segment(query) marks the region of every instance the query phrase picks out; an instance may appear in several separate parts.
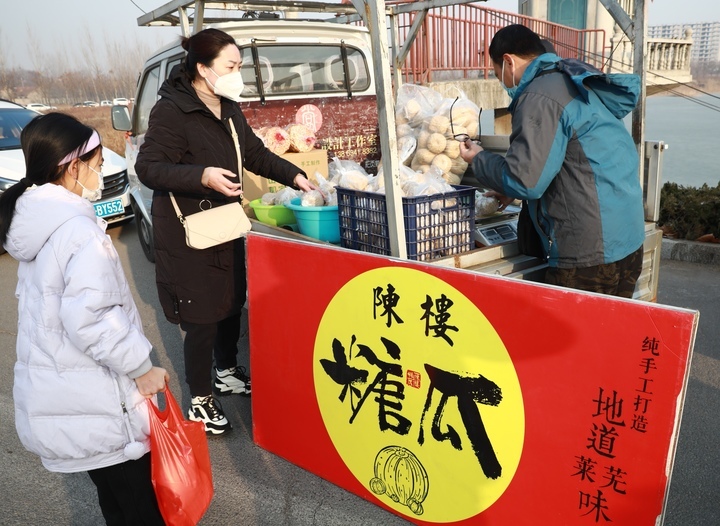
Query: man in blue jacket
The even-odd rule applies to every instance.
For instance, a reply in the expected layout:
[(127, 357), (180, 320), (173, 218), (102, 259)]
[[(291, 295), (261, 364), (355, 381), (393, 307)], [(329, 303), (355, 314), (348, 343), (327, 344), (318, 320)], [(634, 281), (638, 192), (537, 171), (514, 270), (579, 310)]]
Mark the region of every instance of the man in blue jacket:
[(644, 234), (644, 215), (641, 186), (639, 181), (637, 149), (622, 120), (636, 105), (640, 90), (639, 78), (635, 75), (605, 74), (581, 61), (561, 58), (553, 53), (547, 53), (538, 35), (522, 25), (510, 25), (498, 31), (492, 41), (489, 50), (496, 75), (512, 100), (508, 109), (513, 117), (510, 146), (505, 157), (485, 151), (478, 145), (469, 141), (461, 144), (461, 155), (471, 166), (480, 185), (499, 193), (504, 204), (515, 199), (527, 199), (531, 218), (542, 240), (549, 267), (545, 279), (550, 284), (631, 298), (642, 267)]

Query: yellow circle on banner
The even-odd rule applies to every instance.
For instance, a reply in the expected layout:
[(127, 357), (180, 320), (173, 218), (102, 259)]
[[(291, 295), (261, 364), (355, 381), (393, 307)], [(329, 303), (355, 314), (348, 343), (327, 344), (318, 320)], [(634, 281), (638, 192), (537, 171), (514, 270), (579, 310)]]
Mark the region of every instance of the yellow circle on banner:
[(441, 523), (465, 520), (489, 508), (507, 489), (518, 467), (524, 440), (524, 410), (519, 380), (510, 357), (499, 336), (480, 310), (457, 289), (430, 274), (410, 268), (386, 267), (359, 274), (340, 289), (328, 305), (319, 325), (314, 348), (314, 386), (322, 418), (335, 448), (356, 479), (387, 505), (412, 519)]

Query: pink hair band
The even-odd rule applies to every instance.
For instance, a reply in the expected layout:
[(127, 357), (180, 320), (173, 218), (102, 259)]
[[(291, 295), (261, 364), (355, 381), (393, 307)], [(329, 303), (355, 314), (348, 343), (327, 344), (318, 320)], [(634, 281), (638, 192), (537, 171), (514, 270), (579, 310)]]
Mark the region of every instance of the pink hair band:
[(78, 148), (74, 150), (64, 157), (58, 164), (59, 167), (69, 162), (86, 154), (100, 145), (100, 138), (97, 131), (93, 131), (91, 136), (85, 145)]

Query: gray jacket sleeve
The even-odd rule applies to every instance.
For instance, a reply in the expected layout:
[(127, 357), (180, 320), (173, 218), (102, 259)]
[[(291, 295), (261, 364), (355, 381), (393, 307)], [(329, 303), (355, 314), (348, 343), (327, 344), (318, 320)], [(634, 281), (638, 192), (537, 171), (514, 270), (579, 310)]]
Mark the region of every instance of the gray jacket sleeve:
[(510, 146), (505, 157), (486, 151), (480, 152), (473, 161), (473, 170), (480, 184), (510, 197), (533, 200), (540, 198), (560, 170), (564, 161), (569, 137), (573, 132), (564, 128), (563, 121), (563, 108), (557, 101), (538, 93), (530, 92), (522, 94), (513, 110), (512, 125), (513, 132), (510, 138)]

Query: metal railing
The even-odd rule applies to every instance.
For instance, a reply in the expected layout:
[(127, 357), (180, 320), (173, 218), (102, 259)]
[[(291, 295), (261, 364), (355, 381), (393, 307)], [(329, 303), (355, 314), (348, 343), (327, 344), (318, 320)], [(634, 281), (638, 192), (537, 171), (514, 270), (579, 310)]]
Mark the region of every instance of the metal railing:
[[(693, 42), (690, 34), (686, 33), (684, 38), (648, 38), (646, 42), (647, 52), (645, 63), (648, 75), (646, 83), (649, 94), (664, 90), (668, 87), (678, 84), (685, 84), (692, 81), (691, 68), (691, 55)], [(613, 73), (622, 72), (633, 72), (634, 66), (633, 45), (624, 34), (617, 32), (611, 39), (611, 49), (608, 53), (610, 57), (609, 65), (607, 72)]]
[[(690, 72), (690, 67), (692, 43), (692, 38), (679, 39), (659, 38), (648, 38), (647, 43), (648, 50), (647, 57), (647, 69), (651, 72)], [(610, 63), (613, 70), (618, 71), (633, 71), (633, 60), (632, 43), (623, 35), (617, 35), (612, 38), (613, 50)]]
[[(430, 10), (409, 52), (402, 68), (403, 82), (420, 83), (458, 79), (489, 78), (493, 69), (488, 50), (489, 45), (496, 32), (503, 27), (512, 24), (523, 24), (551, 42), (560, 56), (566, 58), (579, 58), (601, 69), (604, 67), (605, 31), (595, 29), (579, 30), (518, 14), (488, 8), (474, 4), (458, 4)], [(404, 43), (417, 13), (401, 13), (397, 15), (400, 43)]]

